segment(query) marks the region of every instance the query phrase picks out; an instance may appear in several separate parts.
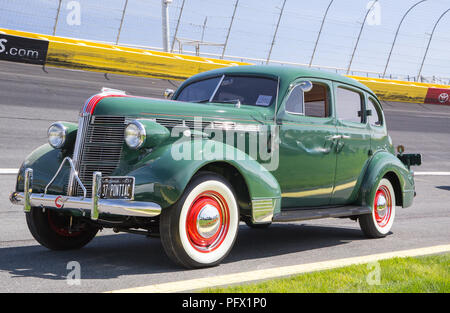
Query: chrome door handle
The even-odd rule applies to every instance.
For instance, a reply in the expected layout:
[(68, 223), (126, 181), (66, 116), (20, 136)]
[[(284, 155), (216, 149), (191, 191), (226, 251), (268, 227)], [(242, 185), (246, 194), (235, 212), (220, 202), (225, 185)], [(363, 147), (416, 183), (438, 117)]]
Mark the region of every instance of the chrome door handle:
[(340, 139), (343, 137), (340, 135), (334, 135), (326, 137), (326, 139), (331, 141), (334, 140)]
[(351, 137), (347, 135), (331, 135), (333, 136), (329, 136), (325, 139), (330, 140), (345, 139), (350, 139)]

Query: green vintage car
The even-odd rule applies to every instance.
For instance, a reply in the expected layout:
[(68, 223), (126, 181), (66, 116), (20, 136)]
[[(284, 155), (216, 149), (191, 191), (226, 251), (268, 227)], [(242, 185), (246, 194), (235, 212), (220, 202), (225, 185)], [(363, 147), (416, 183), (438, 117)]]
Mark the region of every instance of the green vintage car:
[(13, 203), (23, 205), (28, 226), (35, 239), (45, 247), (56, 250), (75, 249), (87, 245), (101, 228), (112, 228), (117, 232), (139, 233), (160, 238), (167, 255), (178, 264), (191, 268), (218, 265), (231, 250), (236, 238), (240, 221), (254, 228), (266, 228), (273, 222), (284, 222), (331, 217), (344, 217), (358, 220), (364, 234), (370, 238), (384, 237), (391, 231), (397, 206), (410, 207), (415, 195), (413, 173), (408, 167), (420, 164), (420, 155), (399, 153), (396, 157), (380, 103), (373, 91), (353, 79), (326, 72), (282, 66), (238, 66), (208, 71), (189, 78), (176, 91), (166, 90), (166, 100), (130, 96), (121, 91), (106, 89), (87, 100), (80, 111), (78, 124), (56, 121), (48, 130), (49, 142), (36, 149), (26, 158), (18, 174), (16, 188), (9, 198)]

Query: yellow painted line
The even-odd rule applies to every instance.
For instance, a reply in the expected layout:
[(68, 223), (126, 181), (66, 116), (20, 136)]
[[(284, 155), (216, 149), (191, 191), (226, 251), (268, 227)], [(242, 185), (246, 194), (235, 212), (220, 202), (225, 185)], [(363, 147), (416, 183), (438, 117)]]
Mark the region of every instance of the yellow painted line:
[(355, 257), (327, 261), (305, 264), (281, 267), (230, 274), (164, 283), (140, 287), (117, 290), (109, 291), (111, 293), (172, 293), (196, 290), (213, 287), (235, 284), (245, 283), (294, 275), (310, 272), (330, 269), (359, 264), (364, 264), (392, 258), (397, 257), (413, 257), (425, 255), (436, 254), (450, 251), (450, 244), (415, 249), (405, 250)]

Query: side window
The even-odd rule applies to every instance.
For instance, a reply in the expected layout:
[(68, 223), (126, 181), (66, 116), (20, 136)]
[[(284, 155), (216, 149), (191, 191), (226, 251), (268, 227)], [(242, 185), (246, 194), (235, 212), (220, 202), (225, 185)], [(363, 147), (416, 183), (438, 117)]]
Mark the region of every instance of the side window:
[(329, 117), (329, 109), (328, 88), (324, 85), (313, 83), (313, 88), (309, 92), (305, 93), (305, 115), (313, 117)]
[(351, 122), (362, 123), (363, 121), (362, 107), (363, 99), (362, 95), (358, 92), (353, 91), (342, 87), (338, 87), (336, 97), (336, 112), (337, 118), (347, 121)]
[(371, 115), (367, 114), (367, 121), (370, 125), (375, 126), (382, 126), (383, 124), (382, 119), (382, 115), (379, 107), (375, 101), (374, 99), (369, 97), (369, 101), (367, 103), (367, 113), (371, 112), (370, 113), (370, 114)]
[(287, 101), (285, 106), (285, 110), (290, 113), (297, 114), (303, 114), (303, 91), (301, 87), (299, 86), (295, 86), (292, 90)]

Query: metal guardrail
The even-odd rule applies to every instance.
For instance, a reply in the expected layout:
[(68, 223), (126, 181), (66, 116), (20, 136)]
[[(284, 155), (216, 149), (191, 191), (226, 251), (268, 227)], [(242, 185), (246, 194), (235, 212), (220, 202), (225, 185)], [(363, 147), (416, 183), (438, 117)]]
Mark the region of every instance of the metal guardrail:
[[(439, 41), (444, 42), (448, 39), (439, 34), (433, 36), (435, 29), (444, 27), (440, 22), (450, 11), (446, 4), (440, 4), (435, 1), (419, 0), (409, 3), (405, 0), (392, 2), (373, 0), (347, 2), (328, 0), (328, 6), (314, 5), (303, 11), (301, 1), (284, 1), (268, 1), (256, 6), (240, 0), (226, 1), (213, 0), (201, 5), (202, 10), (198, 10), (200, 4), (195, 1), (175, 0), (145, 1), (139, 0), (99, 1), (79, 0), (49, 0), (44, 3), (34, 0), (4, 1), (2, 27), (63, 36), (108, 40), (107, 44), (146, 42), (159, 46), (160, 30), (163, 35), (163, 47), (138, 47), (155, 51), (174, 51), (175, 43), (182, 41), (194, 47), (196, 51), (183, 51), (183, 54), (253, 63), (289, 64), (314, 67), (343, 74), (445, 84), (450, 84), (450, 77), (446, 76), (442, 59), (436, 58), (434, 53), (428, 53), (429, 49), (439, 49), (440, 45), (430, 45)], [(302, 41), (302, 48), (299, 57), (303, 58), (305, 64), (296, 63), (295, 59), (276, 60), (277, 47), (289, 47), (294, 41)], [(415, 66), (410, 65), (411, 70), (419, 69), (416, 75), (387, 74), (389, 69), (397, 68), (407, 59), (427, 49)], [(322, 49), (337, 51), (342, 57), (338, 67), (313, 64)], [(254, 49), (256, 58), (234, 56), (226, 53), (236, 48), (236, 37), (243, 37), (238, 44), (255, 42), (258, 46)], [(363, 50), (362, 44), (371, 40), (371, 30), (382, 24), (377, 33), (382, 34), (382, 38), (375, 38), (383, 46), (390, 47), (389, 53), (385, 55), (384, 50)], [(400, 34), (412, 38), (407, 44), (412, 48), (402, 52), (396, 43)], [(423, 66), (436, 66), (441, 70), (438, 77), (421, 75)], [(262, 32), (242, 29), (242, 21), (249, 21), (250, 25), (256, 24), (266, 29)], [(411, 34), (411, 25), (428, 25), (422, 34)], [(371, 60), (368, 65), (355, 65), (359, 55)], [(320, 39), (331, 30), (337, 39), (332, 42)], [(352, 29), (352, 33), (341, 33), (336, 29), (343, 24)], [(104, 13), (100, 25), (92, 15), (99, 11)], [(379, 65), (380, 72), (374, 72), (360, 67)], [(415, 18), (415, 24), (407, 24), (414, 14), (421, 13), (421, 19)], [(337, 11), (345, 7), (350, 14), (336, 16)], [(142, 34), (149, 27), (157, 36), (147, 36)], [(391, 11), (389, 21), (381, 14), (387, 10)], [(135, 21), (139, 21), (139, 29), (130, 27)], [(176, 25), (172, 34), (169, 29), (170, 22)], [(163, 22), (160, 29), (159, 24), (161, 7)], [(196, 38), (181, 39), (187, 33)], [(207, 38), (214, 38), (213, 46)], [(295, 28), (294, 21), (298, 22), (299, 27)], [(321, 22), (319, 27), (314, 26), (316, 22)], [(341, 39), (347, 41), (342, 46)], [(169, 6), (172, 14), (167, 13)], [(310, 55), (309, 46), (313, 49)]]

